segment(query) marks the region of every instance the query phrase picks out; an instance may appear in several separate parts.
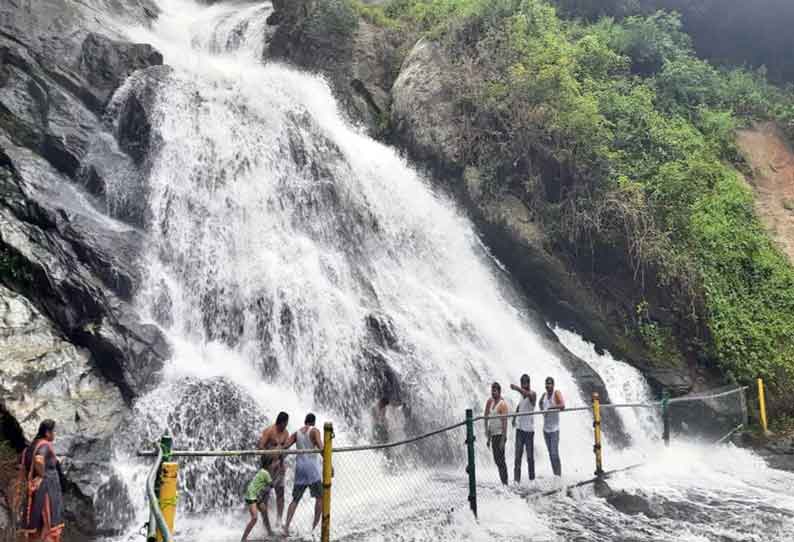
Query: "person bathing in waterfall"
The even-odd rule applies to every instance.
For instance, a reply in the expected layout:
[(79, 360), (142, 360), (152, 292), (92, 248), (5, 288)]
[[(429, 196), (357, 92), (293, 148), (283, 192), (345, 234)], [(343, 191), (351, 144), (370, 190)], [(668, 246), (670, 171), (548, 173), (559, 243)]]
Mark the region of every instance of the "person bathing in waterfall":
[[(272, 479), (272, 484), (276, 494), (277, 512), (277, 526), (281, 527), (285, 503), (284, 490), (286, 467), (283, 456), (277, 455), (267, 455), (262, 457), (262, 467), (267, 469)], [(280, 412), (277, 416), (275, 424), (264, 430), (259, 440), (257, 448), (262, 450), (275, 449), (285, 449), (290, 436), (287, 428), (289, 417), (286, 412)]]
[(525, 373), (520, 380), (520, 387), (511, 383), (511, 389), (520, 393), (521, 399), (516, 409), (517, 413), (526, 415), (514, 417), (512, 422), (515, 429), (515, 447), (514, 478), (515, 484), (520, 484), (522, 455), (526, 450), (528, 469), (528, 476), (530, 481), (535, 480), (534, 457), (534, 416), (525, 414), (534, 412), (537, 398), (536, 394), (530, 387), (530, 377)]
[(559, 438), (560, 432), (559, 411), (565, 410), (565, 405), (563, 397), (560, 391), (554, 388), (554, 379), (548, 376), (545, 381), (545, 391), (540, 400), (539, 406), (542, 411), (551, 411), (544, 414), (544, 439), (548, 450), (553, 472), (557, 476), (561, 476), (561, 463), (559, 455)]
[[(246, 542), (249, 534), (256, 524), (258, 513), (261, 513), (264, 525), (268, 536), (272, 536), (273, 532), (270, 523), (268, 513), (268, 506), (269, 496), (273, 485), (273, 481), (270, 472), (262, 466), (257, 472), (255, 476), (248, 484), (245, 495), (245, 502), (250, 514), (250, 519), (242, 535), (241, 542)], [(275, 459), (269, 463), (272, 468), (278, 468), (279, 459)]]
[[(297, 454), (295, 476), (291, 502), (288, 509), (286, 522), (284, 528), (284, 534), (288, 535), (291, 522), (300, 500), (308, 488), (311, 496), (315, 501), (312, 531), (316, 528), (320, 520), (322, 511), (322, 496), (323, 490), (320, 458), (318, 454), (313, 453), (309, 454)], [(323, 442), (319, 431), (315, 426), (316, 419), (314, 413), (308, 413), (305, 419), (305, 425), (293, 434), (287, 443), (287, 448), (296, 442), (298, 450), (323, 449)]]
[(389, 405), (389, 398), (384, 396), (378, 400), (372, 409), (373, 435), (376, 444), (383, 444), (389, 441), (389, 432), (387, 414), (387, 408)]
[(493, 457), (498, 469), (500, 478), (502, 484), (507, 485), (508, 479), (507, 469), (505, 459), (505, 447), (507, 439), (507, 416), (509, 412), (507, 404), (501, 395), (501, 387), (499, 383), (494, 382), (491, 387), (491, 396), (486, 402), (484, 415), (485, 417), (486, 441), (486, 445), (492, 449)]

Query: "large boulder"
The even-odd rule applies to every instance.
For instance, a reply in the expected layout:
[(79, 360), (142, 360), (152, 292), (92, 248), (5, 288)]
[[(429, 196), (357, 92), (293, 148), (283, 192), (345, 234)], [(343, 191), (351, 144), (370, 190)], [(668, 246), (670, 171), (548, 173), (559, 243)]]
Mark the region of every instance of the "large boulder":
[(453, 95), (457, 76), (441, 46), (431, 40), (421, 39), (413, 48), (404, 61), (391, 91), (392, 95), (391, 123), (394, 135), (401, 144), (410, 149), (415, 159), (437, 161), (446, 166), (460, 165), (464, 159), (465, 145), (463, 135), (465, 128), (455, 110)]
[(152, 117), (155, 113), (157, 93), (173, 71), (169, 66), (157, 66), (140, 71), (129, 78), (108, 106), (106, 113), (106, 119), (110, 124), (120, 149), (130, 156), (136, 165), (142, 166), (152, 149), (158, 141), (151, 139), (157, 135), (152, 133)]
[(79, 68), (98, 104), (105, 105), (115, 91), (126, 79), (132, 72), (151, 66), (163, 64), (163, 56), (149, 44), (143, 44), (129, 43), (108, 38), (100, 34), (91, 32), (86, 37), (82, 43)]

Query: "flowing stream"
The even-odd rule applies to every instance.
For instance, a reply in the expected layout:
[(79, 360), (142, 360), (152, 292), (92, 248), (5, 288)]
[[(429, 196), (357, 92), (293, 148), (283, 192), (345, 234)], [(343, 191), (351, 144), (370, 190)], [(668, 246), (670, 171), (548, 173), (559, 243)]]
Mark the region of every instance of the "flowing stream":
[[(461, 420), (466, 407), (480, 413), (491, 381), (500, 381), (513, 406), (517, 397), (505, 388), (527, 371), (536, 389), (552, 374), (572, 407), (584, 404), (575, 381), (551, 349), (507, 277), (482, 246), (470, 222), (393, 150), (367, 137), (345, 119), (323, 79), (262, 60), (269, 4), (223, 3), (208, 7), (186, 0), (160, 0), (162, 12), (153, 29), (128, 28), (129, 38), (157, 46), (173, 70), (160, 77), (150, 117), (157, 146), (149, 157), (147, 287), (136, 299), (140, 310), (163, 327), (176, 348), (158, 388), (137, 402), (130, 428), (116, 445), (118, 469), (128, 488), (131, 529), (146, 519), (142, 490), (147, 463), (133, 458), (134, 449), (170, 430), (178, 448), (251, 448), (268, 421), (281, 409), (290, 413), (292, 430), (310, 410), (322, 421), (334, 420), (337, 445), (372, 441), (371, 407), (382, 396), (400, 404), (388, 409), (392, 436), (411, 435)], [(383, 454), (369, 453), (348, 470), (337, 466), (340, 489), (335, 495), (335, 536), (363, 517), (372, 530), (348, 532), (349, 539), (366, 540), (784, 540), (776, 535), (793, 534), (794, 477), (768, 468), (754, 455), (728, 446), (713, 450), (693, 445), (660, 448), (658, 412), (619, 412), (632, 444), (622, 451), (605, 444), (606, 461), (611, 468), (646, 460), (649, 466), (617, 477), (615, 485), (630, 494), (648, 494), (660, 517), (622, 514), (586, 490), (541, 501), (499, 487), (486, 447), (479, 445), (480, 521), (475, 523), (466, 507), (462, 467), (431, 483), (415, 476), (444, 458), (457, 465), (465, 453), (459, 431), (437, 438), (398, 467)], [(254, 471), (253, 460), (204, 459), (182, 462), (179, 540), (237, 540), (244, 524), (241, 490)], [(565, 415), (561, 434), (564, 480), (552, 480), (540, 432), (535, 442), (539, 489), (586, 479), (592, 475), (591, 416), (585, 412)], [(565, 345), (601, 373), (615, 402), (649, 400), (650, 390), (638, 372), (608, 356), (599, 356), (576, 335), (556, 330)], [(427, 519), (421, 512), (435, 493), (463, 499), (452, 513)], [(298, 532), (306, 536), (310, 505), (304, 503), (297, 517)], [(148, 83), (145, 77), (133, 77), (115, 98)], [(121, 192), (108, 195), (122, 201), (136, 195)], [(512, 438), (508, 445), (508, 466), (512, 476)]]

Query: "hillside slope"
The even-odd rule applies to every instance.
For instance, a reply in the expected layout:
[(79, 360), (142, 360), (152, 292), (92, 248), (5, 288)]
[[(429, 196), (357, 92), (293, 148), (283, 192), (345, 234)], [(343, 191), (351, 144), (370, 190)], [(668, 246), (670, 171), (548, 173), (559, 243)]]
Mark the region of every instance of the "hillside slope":
[(788, 256), (790, 261), (794, 263), (794, 150), (781, 131), (773, 122), (755, 124), (753, 127), (737, 131), (737, 144), (752, 173), (747, 177), (755, 193), (756, 212)]

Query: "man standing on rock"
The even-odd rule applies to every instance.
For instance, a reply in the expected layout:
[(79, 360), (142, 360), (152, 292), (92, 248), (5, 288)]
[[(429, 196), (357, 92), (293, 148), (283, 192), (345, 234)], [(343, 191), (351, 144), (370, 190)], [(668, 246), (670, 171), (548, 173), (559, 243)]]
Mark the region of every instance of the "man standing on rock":
[(544, 438), (549, 454), (553, 472), (557, 476), (561, 476), (561, 463), (559, 455), (559, 432), (560, 428), (559, 419), (559, 411), (564, 410), (565, 406), (564, 400), (560, 391), (554, 389), (554, 379), (548, 376), (545, 381), (545, 391), (540, 400), (539, 406), (542, 411), (551, 411), (544, 414)]
[(499, 474), (502, 484), (507, 485), (508, 481), (508, 476), (505, 458), (505, 448), (507, 437), (507, 418), (498, 416), (505, 416), (509, 413), (507, 404), (501, 396), (501, 387), (499, 383), (494, 382), (491, 387), (491, 398), (488, 399), (485, 406), (485, 426), (487, 439), (486, 443), (492, 450), (494, 460), (498, 468)]
[[(284, 460), (283, 455), (269, 455), (267, 456), (262, 456), (262, 467), (268, 470), (272, 479), (272, 486), (276, 492), (277, 514), (277, 526), (281, 527), (285, 503), (284, 490), (286, 467)], [(282, 449), (286, 448), (290, 437), (287, 427), (289, 417), (286, 412), (280, 412), (277, 416), (275, 424), (264, 430), (259, 440), (257, 448), (262, 450), (273, 449)]]
[[(522, 455), (526, 449), (529, 481), (535, 480), (534, 457), (534, 416), (525, 415), (513, 418), (513, 424), (516, 428), (514, 475), (515, 484), (520, 484), (521, 474), (521, 467)], [(520, 414), (525, 414), (534, 412), (537, 397), (535, 392), (530, 389), (530, 377), (525, 373), (520, 380), (520, 387), (511, 383), (511, 388), (521, 394), (521, 399), (515, 411)]]

